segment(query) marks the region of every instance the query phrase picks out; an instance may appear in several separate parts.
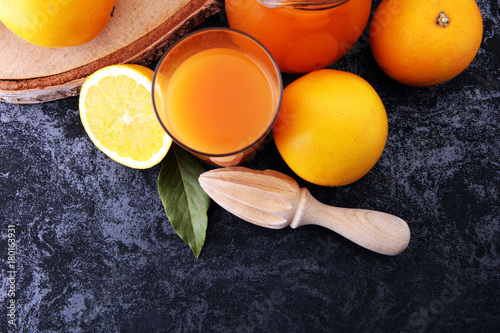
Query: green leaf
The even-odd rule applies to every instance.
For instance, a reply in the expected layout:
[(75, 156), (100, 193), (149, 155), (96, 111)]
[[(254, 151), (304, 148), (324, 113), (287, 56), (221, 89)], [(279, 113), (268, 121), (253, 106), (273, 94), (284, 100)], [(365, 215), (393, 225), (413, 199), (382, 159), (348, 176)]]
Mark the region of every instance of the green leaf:
[(183, 241), (189, 244), (196, 258), (198, 258), (205, 241), (207, 224), (208, 224), (207, 211), (211, 200), (199, 184), (198, 178), (205, 170), (201, 163), (198, 159), (188, 152), (174, 144), (172, 146), (162, 162), (158, 182), (158, 190), (168, 218), (174, 229)]

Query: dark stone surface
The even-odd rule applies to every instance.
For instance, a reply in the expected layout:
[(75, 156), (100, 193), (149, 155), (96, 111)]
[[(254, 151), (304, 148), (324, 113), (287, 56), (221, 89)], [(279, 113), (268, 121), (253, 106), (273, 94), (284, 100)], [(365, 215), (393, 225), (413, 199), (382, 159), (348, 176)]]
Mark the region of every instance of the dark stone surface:
[[(297, 229), (269, 230), (246, 223), (213, 204), (210, 209), (206, 245), (197, 261), (187, 245), (180, 240), (167, 220), (155, 187), (160, 167), (139, 171), (117, 164), (97, 150), (87, 136), (79, 120), (77, 97), (41, 105), (21, 106), (0, 103), (0, 259), (2, 274), (0, 332), (399, 332), (500, 332), (499, 114), (500, 100), (500, 13), (498, 1), (478, 1), (484, 18), (484, 40), (478, 55), (468, 69), (452, 81), (429, 88), (404, 87), (385, 76), (372, 59), (365, 32), (357, 46), (332, 68), (353, 72), (365, 78), (378, 91), (387, 109), (389, 121), (388, 144), (379, 162), (368, 175), (352, 185), (338, 188), (317, 187), (299, 180), (285, 165), (271, 140), (267, 142), (256, 158), (244, 165), (256, 169), (275, 169), (293, 176), (319, 200), (332, 205), (373, 209), (395, 214), (408, 222), (413, 236), (407, 250), (397, 257), (387, 257), (369, 252), (327, 230), (312, 226)], [(8, 225), (14, 226), (16, 246), (15, 279), (11, 279), (8, 252)], [(10, 301), (14, 299), (17, 330), (7, 323)], [(203, 26), (226, 25), (223, 13), (210, 18)], [(297, 76), (284, 75), (287, 84)]]

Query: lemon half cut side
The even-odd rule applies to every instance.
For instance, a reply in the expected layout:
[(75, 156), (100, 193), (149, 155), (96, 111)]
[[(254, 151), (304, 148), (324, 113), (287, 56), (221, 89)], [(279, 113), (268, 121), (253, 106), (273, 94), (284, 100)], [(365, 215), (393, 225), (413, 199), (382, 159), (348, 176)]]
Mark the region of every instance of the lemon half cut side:
[(149, 168), (161, 162), (171, 146), (172, 140), (159, 124), (153, 108), (151, 94), (153, 70), (140, 65), (124, 64), (105, 67), (97, 71), (88, 77), (82, 86), (79, 103), (81, 121), (92, 142), (105, 154), (117, 162), (132, 168), (141, 169)]

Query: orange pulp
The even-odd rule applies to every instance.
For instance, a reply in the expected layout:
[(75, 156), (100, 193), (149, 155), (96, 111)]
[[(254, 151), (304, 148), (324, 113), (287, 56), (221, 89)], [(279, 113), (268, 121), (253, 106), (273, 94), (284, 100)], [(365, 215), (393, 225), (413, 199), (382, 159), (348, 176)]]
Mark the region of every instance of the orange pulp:
[(282, 72), (295, 73), (301, 73), (308, 72), (325, 67), (337, 61), (351, 49), (364, 31), (369, 18), (372, 0), (351, 0), (337, 7), (326, 9), (307, 10), (292, 8), (269, 8), (261, 5), (255, 0), (226, 0), (225, 3), (227, 16), (230, 27), (245, 32), (259, 40), (269, 51), (273, 56)]
[(171, 135), (188, 148), (207, 154), (225, 154), (232, 153), (250, 146), (268, 132), (277, 112), (276, 92), (270, 77), (262, 66), (248, 55), (241, 51), (227, 48), (215, 48), (202, 51), (190, 57), (177, 68), (168, 83), (166, 99), (167, 127)]

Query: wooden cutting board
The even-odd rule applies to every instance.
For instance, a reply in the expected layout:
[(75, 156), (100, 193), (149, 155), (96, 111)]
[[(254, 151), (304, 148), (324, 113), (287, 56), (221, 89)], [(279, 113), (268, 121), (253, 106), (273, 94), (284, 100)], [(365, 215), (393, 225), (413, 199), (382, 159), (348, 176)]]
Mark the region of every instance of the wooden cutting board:
[(223, 2), (219, 0), (116, 0), (114, 13), (105, 29), (93, 40), (83, 45), (66, 48), (44, 48), (29, 43), (16, 36), (0, 23), (0, 101), (19, 104), (41, 103), (77, 95), (86, 77), (101, 68), (109, 65), (123, 63), (135, 63), (146, 65), (160, 58), (167, 48), (209, 16), (222, 10)]

